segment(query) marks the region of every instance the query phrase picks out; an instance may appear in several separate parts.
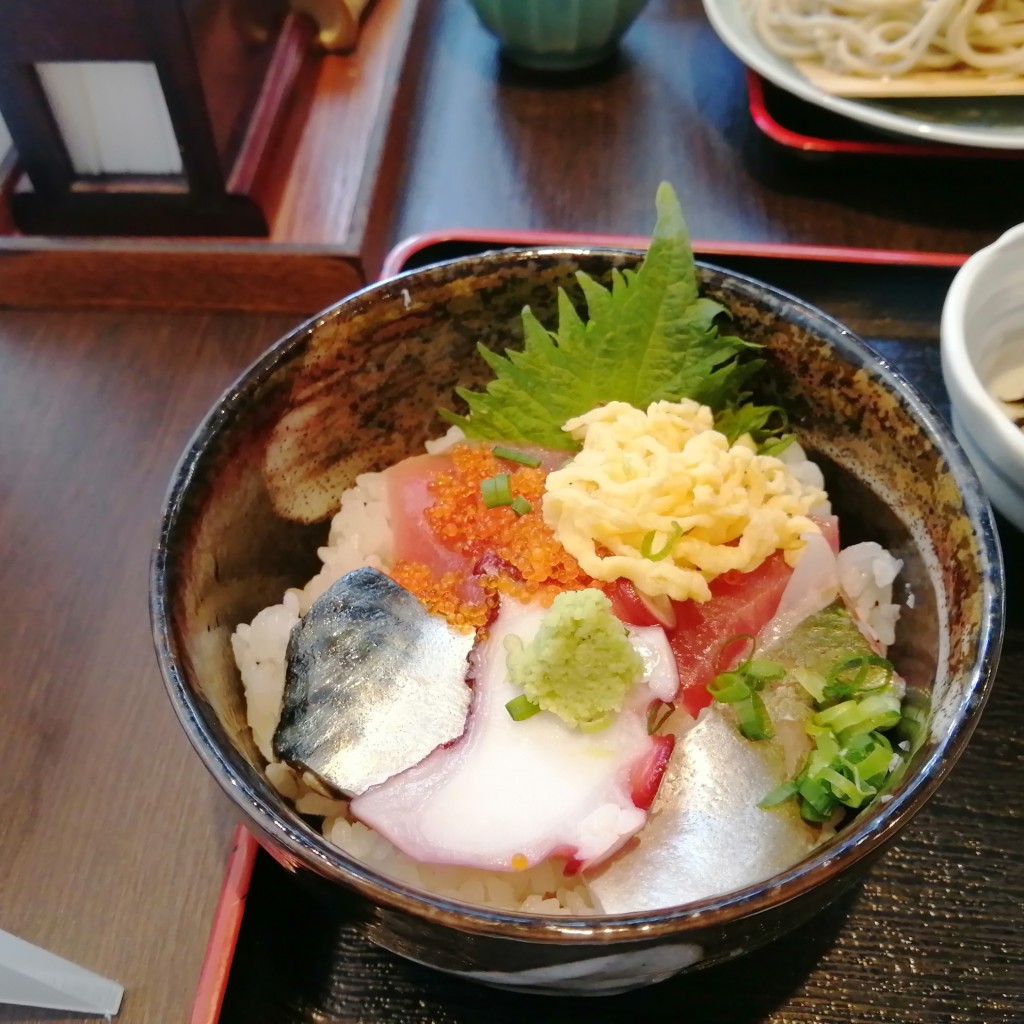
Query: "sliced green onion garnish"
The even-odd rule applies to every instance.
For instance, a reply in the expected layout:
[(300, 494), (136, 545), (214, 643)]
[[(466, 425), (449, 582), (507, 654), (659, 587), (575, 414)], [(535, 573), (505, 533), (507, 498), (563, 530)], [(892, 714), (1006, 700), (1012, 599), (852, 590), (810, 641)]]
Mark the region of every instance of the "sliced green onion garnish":
[(677, 523), (673, 521), (672, 528), (667, 537), (664, 544), (658, 551), (654, 551), (653, 547), (657, 532), (653, 530), (646, 534), (641, 543), (641, 557), (653, 561), (660, 561), (668, 556), (683, 533), (682, 529)]
[(900, 722), (900, 714), (898, 709), (895, 710), (880, 711), (856, 723), (838, 734), (840, 741), (846, 743), (855, 736), (862, 733), (888, 730)]
[(842, 751), (842, 756), (847, 764), (857, 764), (869, 756), (877, 745), (875, 734), (862, 734), (852, 738)]
[(753, 690), (742, 673), (734, 671), (720, 673), (707, 687), (709, 692), (718, 702), (729, 704), (748, 698)]
[(707, 686), (707, 690), (718, 702), (732, 705), (737, 718), (738, 727), (742, 735), (751, 740), (761, 740), (771, 738), (775, 733), (763, 701), (758, 692), (769, 682), (777, 681), (785, 676), (785, 668), (773, 662), (753, 659), (755, 639), (746, 633), (732, 637), (724, 643), (723, 649), (730, 647), (737, 642), (748, 640), (750, 647), (746, 659), (734, 669), (720, 673)]
[(848, 700), (816, 713), (813, 717), (813, 721), (816, 725), (828, 727), (832, 732), (838, 734), (857, 725), (863, 718), (860, 701)]
[(897, 731), (898, 739), (908, 744), (907, 757), (911, 756), (919, 750), (929, 736), (929, 727), (930, 697), (928, 693), (916, 688), (908, 688), (904, 696), (901, 707), (901, 720)]
[[(801, 810), (804, 817), (813, 821), (823, 821), (828, 819), (835, 808), (837, 802), (834, 797), (824, 784), (811, 779), (798, 780), (798, 792), (803, 802)], [(809, 817), (808, 808), (812, 811), (816, 817)]]
[(746, 633), (742, 633), (733, 635), (721, 644), (719, 650), (723, 653), (731, 649), (734, 644), (745, 642), (749, 642), (749, 647), (744, 658), (736, 667), (735, 671), (743, 672), (752, 661), (756, 648), (756, 639), (752, 634)]
[(804, 667), (798, 667), (791, 670), (791, 675), (807, 693), (811, 695), (818, 704), (824, 703), (823, 691), (826, 682), (825, 678), (818, 673)]
[(830, 763), (840, 756), (840, 745), (834, 734), (827, 730), (820, 733), (815, 736), (815, 751), (811, 754), (812, 759), (816, 757), (823, 759), (823, 763)]
[(746, 675), (753, 683), (755, 689), (762, 689), (766, 683), (778, 681), (784, 677), (786, 673), (785, 667), (777, 663), (763, 660), (749, 660), (746, 665), (744, 671)]
[(508, 473), (501, 473), (481, 481), (481, 494), (484, 505), (488, 508), (507, 506), (511, 505), (514, 500), (510, 485), (510, 478)]
[[(812, 698), (818, 710), (805, 722), (805, 730), (815, 744), (798, 776), (767, 795), (757, 806), (772, 807), (797, 793), (801, 816), (810, 823), (825, 823), (843, 806), (857, 810), (897, 779), (905, 763), (905, 753), (914, 741), (906, 738), (927, 729), (927, 697), (922, 704), (909, 702), (910, 692), (902, 699), (893, 683), (895, 671), (891, 662), (876, 654), (868, 653), (840, 659), (825, 676), (798, 666), (788, 673)], [(757, 704), (762, 703), (758, 691), (787, 673), (773, 663), (753, 660), (753, 651), (747, 661), (731, 673), (747, 684), (751, 695), (732, 704), (737, 717), (746, 724), (745, 735), (758, 731)], [(882, 732), (901, 724), (899, 752), (893, 750), (894, 738)], [(714, 684), (728, 692), (730, 681), (719, 676)]]
[(521, 516), (531, 511), (532, 505), (526, 499), (521, 496), (517, 496), (510, 502), (510, 507), (517, 516)]
[(893, 750), (888, 740), (881, 733), (873, 732), (866, 735), (858, 736), (844, 749), (843, 760), (846, 765), (860, 773), (863, 778), (868, 779), (886, 771), (892, 758)]
[(892, 692), (871, 695), (855, 702), (857, 713), (855, 717), (845, 716), (842, 724), (834, 722), (832, 727), (842, 743), (846, 744), (857, 735), (890, 728), (900, 722), (900, 699)]
[(759, 693), (752, 691), (747, 699), (734, 704), (740, 731), (747, 738), (753, 740), (762, 740), (771, 738), (774, 734), (772, 724), (766, 708)]
[[(863, 654), (843, 660), (828, 673), (823, 693), (825, 700), (840, 699), (847, 699), (858, 695), (864, 691), (873, 691), (886, 687), (892, 680), (894, 668), (891, 662), (881, 656), (873, 654)], [(880, 681), (873, 681), (867, 686), (872, 675), (871, 668), (882, 669), (884, 674)]]
[(856, 784), (834, 768), (827, 768), (818, 775), (817, 781), (828, 785), (834, 795), (839, 801), (852, 808), (858, 808), (870, 796), (874, 794), (874, 789), (869, 788), (866, 792), (861, 790)]
[(511, 718), (515, 721), (522, 721), (531, 717), (536, 714), (541, 710), (539, 706), (530, 701), (526, 696), (521, 694), (508, 702), (505, 706)]
[(492, 450), (496, 457), (531, 467), (536, 467), (541, 465), (542, 459), (530, 453), (503, 446), (495, 446)]
[(801, 798), (800, 805), (800, 812), (805, 821), (815, 824), (821, 824), (829, 820), (836, 805), (833, 803), (828, 811), (820, 811), (807, 801)]
[(760, 809), (770, 809), (783, 803), (797, 794), (798, 788), (795, 780), (790, 780), (780, 784), (767, 794), (757, 805)]

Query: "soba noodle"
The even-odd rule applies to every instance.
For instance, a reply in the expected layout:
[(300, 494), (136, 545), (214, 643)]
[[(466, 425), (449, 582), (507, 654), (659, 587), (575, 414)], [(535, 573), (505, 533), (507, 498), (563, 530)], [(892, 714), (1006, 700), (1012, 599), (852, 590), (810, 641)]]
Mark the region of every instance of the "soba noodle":
[(897, 76), (914, 71), (972, 68), (1001, 78), (1024, 75), (1024, 0), (749, 0), (756, 27), (762, 39), (775, 52), (789, 59), (817, 61), (833, 72), (875, 77)]

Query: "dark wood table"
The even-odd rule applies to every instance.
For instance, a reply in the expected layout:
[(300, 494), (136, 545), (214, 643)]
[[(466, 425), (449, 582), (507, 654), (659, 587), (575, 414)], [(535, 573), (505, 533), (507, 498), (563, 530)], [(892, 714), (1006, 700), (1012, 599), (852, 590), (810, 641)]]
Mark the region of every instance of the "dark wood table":
[[(175, 723), (152, 656), (147, 607), (147, 566), (166, 483), (190, 431), (215, 397), (250, 360), (294, 322), (294, 317), (109, 312), (0, 312), (0, 709), (5, 729), (0, 755), (0, 927), (120, 981), (127, 987), (121, 1022), (159, 1024), (186, 1018), (201, 965), (235, 819)], [(642, 233), (650, 230), (653, 189), (663, 177), (676, 182), (696, 238), (970, 252), (1024, 217), (1024, 194), (1002, 163), (807, 163), (777, 152), (748, 121), (742, 69), (717, 41), (694, 0), (652, 0), (612, 67), (568, 81), (539, 79), (503, 66), (463, 0), (439, 0), (427, 14), (413, 111), (403, 130), (404, 181), (391, 238), (452, 226)], [(870, 881), (833, 929), (843, 940), (802, 954), (800, 982), (721, 1020), (822, 1021), (885, 1019), (883, 994), (921, 974), (945, 978), (949, 991), (899, 1020), (983, 1022), (1024, 1020), (1024, 972), (1017, 933), (1022, 915), (1024, 826), (1023, 702), (1006, 689), (1020, 684), (1024, 660), (1021, 586), (1015, 578), (1001, 696), (961, 767), (924, 825), (913, 827), (891, 859), (907, 882), (891, 920), (902, 929), (879, 937), (857, 931), (864, 903), (885, 922), (894, 889)], [(936, 910), (935, 893), (960, 886), (968, 896), (986, 881), (985, 898), (950, 916)], [(0, 1007), (0, 1021), (80, 1019)], [(1022, 539), (1004, 524), (1012, 575), (1021, 571)], [(345, 1019), (381, 1019), (357, 1010)]]

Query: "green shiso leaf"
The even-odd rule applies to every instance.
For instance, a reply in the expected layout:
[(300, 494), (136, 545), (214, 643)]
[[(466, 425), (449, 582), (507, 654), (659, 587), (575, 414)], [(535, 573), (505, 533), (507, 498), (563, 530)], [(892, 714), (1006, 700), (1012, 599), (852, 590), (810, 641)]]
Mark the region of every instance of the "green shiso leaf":
[(729, 410), (730, 433), (749, 423), (754, 430), (764, 428), (775, 409), (750, 406), (750, 413), (736, 412), (750, 395), (745, 386), (764, 361), (739, 362), (739, 357), (753, 346), (735, 336), (721, 334), (714, 322), (724, 307), (699, 295), (693, 254), (679, 202), (671, 186), (663, 182), (656, 194), (657, 221), (647, 254), (638, 270), (613, 271), (609, 288), (580, 271), (576, 276), (587, 305), (587, 319), (582, 319), (566, 293), (559, 290), (557, 331), (548, 331), (527, 307), (523, 312), (524, 348), (498, 354), (481, 345), (478, 351), (496, 375), (484, 392), (456, 389), (470, 411), (464, 416), (441, 409), (442, 418), (461, 427), (469, 438), (526, 442), (554, 449), (576, 450), (577, 442), (560, 428), (566, 421), (612, 401), (622, 401), (644, 410), (654, 401), (690, 398), (708, 405), (723, 416)]

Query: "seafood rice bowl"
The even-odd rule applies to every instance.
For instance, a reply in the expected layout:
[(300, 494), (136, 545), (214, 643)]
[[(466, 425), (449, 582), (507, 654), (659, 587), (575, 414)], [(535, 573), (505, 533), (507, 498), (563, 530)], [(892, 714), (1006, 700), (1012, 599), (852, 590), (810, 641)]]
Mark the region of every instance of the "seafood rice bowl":
[(998, 647), (1000, 567), (988, 508), (960, 451), (926, 406), (841, 329), (787, 297), (695, 265), (675, 194), (663, 185), (651, 247), (642, 261), (627, 254), (496, 254), (492, 276), (462, 277), (459, 266), (431, 268), (348, 299), (344, 321), (327, 314), (262, 359), (210, 416), (179, 468), (154, 565), (154, 630), (172, 700), (197, 749), (280, 861), (349, 887), (365, 898), (374, 940), (408, 957), (487, 982), (543, 991), (617, 991), (739, 954), (797, 924), (852, 883), (927, 798), (963, 748), (983, 703)]
[[(757, 807), (761, 798), (786, 781), (779, 769), (786, 764), (794, 766), (804, 760), (811, 750), (806, 727), (814, 704), (808, 692), (793, 685), (803, 672), (832, 658), (828, 671), (840, 664), (850, 678), (866, 669), (865, 677), (881, 666), (868, 689), (875, 700), (882, 694), (892, 694), (889, 719), (895, 718), (906, 688), (894, 673), (889, 687), (877, 685), (886, 675), (884, 660), (877, 652), (886, 650), (894, 641), (900, 606), (892, 601), (893, 584), (897, 580), (901, 563), (876, 543), (864, 542), (834, 552), (837, 525), (823, 496), (816, 503), (825, 535), (813, 533), (796, 565), (802, 567), (800, 574), (779, 563), (752, 574), (738, 574), (730, 580), (735, 590), (727, 596), (730, 606), (722, 611), (722, 619), (737, 615), (743, 622), (726, 628), (739, 632), (741, 624), (754, 632), (758, 616), (764, 620), (756, 634), (775, 637), (763, 656), (791, 659), (781, 638), (800, 647), (805, 663), (791, 665), (794, 678), (772, 680), (765, 710), (778, 709), (772, 728), (782, 739), (779, 744), (743, 740), (743, 733), (731, 723), (735, 715), (703, 698), (716, 674), (716, 663), (736, 663), (736, 657), (720, 650), (722, 638), (717, 620), (715, 634), (701, 636), (695, 645), (707, 664), (702, 672), (691, 671), (694, 655), (690, 642), (669, 624), (658, 621), (652, 594), (640, 599), (616, 580), (611, 588), (624, 623), (632, 619), (633, 635), (664, 634), (646, 641), (652, 662), (662, 655), (659, 693), (644, 691), (643, 712), (645, 718), (660, 706), (664, 720), (655, 736), (672, 744), (664, 760), (655, 759), (648, 771), (654, 777), (631, 780), (653, 790), (641, 799), (660, 833), (665, 833), (669, 820), (674, 818), (671, 834), (659, 834), (653, 842), (672, 849), (665, 863), (644, 844), (645, 815), (636, 814), (625, 837), (613, 830), (606, 847), (613, 854), (641, 821), (635, 849), (623, 855), (627, 863), (611, 865), (611, 877), (617, 878), (614, 889), (608, 890), (608, 868), (590, 884), (590, 872), (566, 871), (570, 856), (553, 852), (566, 846), (566, 835), (547, 838), (548, 854), (531, 863), (512, 863), (528, 844), (537, 842), (528, 829), (510, 837), (506, 852), (485, 854), (501, 870), (489, 871), (472, 860), (482, 857), (477, 842), (461, 849), (438, 846), (419, 854), (422, 829), (435, 827), (432, 815), (411, 835), (408, 816), (423, 811), (424, 785), (415, 786), (415, 801), (400, 800), (400, 823), (373, 805), (385, 835), (376, 832), (356, 815), (369, 801), (338, 799), (340, 793), (330, 782), (302, 767), (289, 766), (276, 758), (289, 743), (287, 735), (279, 735), (275, 752), (275, 734), (280, 722), (287, 671), (289, 640), (314, 604), (342, 579), (358, 580), (357, 570), (367, 566), (408, 582), (422, 593), (421, 600), (443, 606), (452, 619), (461, 622), (478, 615), (480, 640), (475, 647), (475, 659), (462, 650), (458, 651), (467, 679), (473, 680), (491, 640), (487, 629), (500, 629), (505, 645), (514, 633), (502, 628), (508, 619), (520, 618), (532, 608), (520, 625), (525, 625), (545, 606), (532, 601), (512, 603), (499, 601), (500, 614), (472, 605), (436, 586), (442, 574), (424, 572), (425, 563), (396, 556), (396, 550), (408, 550), (415, 531), (407, 520), (402, 541), (397, 543), (393, 527), (392, 502), (399, 505), (410, 482), (437, 491), (452, 482), (449, 476), (456, 467), (469, 476), (469, 484), (455, 490), (454, 503), (446, 506), (436, 495), (431, 506), (435, 519), (449, 525), (468, 506), (466, 490), (478, 489), (480, 480), (492, 477), (502, 461), (493, 456), (493, 447), (467, 443), (460, 429), (454, 426), (447, 437), (429, 444), (427, 458), (413, 457), (415, 466), (400, 464), (387, 471), (362, 475), (342, 497), (340, 510), (332, 519), (327, 545), (318, 551), (324, 568), (303, 587), (287, 591), (281, 603), (262, 610), (250, 624), (240, 624), (231, 641), (245, 690), (248, 719), (259, 750), (268, 761), (267, 774), (272, 784), (303, 813), (322, 817), (322, 834), (338, 847), (395, 878), (440, 894), (505, 909), (544, 913), (584, 913), (608, 912), (608, 899), (615, 901), (613, 913), (641, 910), (704, 898), (759, 881), (793, 864), (830, 835), (844, 816), (839, 803), (831, 809), (826, 823), (801, 821), (801, 815)], [(531, 792), (530, 764), (515, 764), (516, 755), (540, 759), (546, 771), (556, 771), (560, 765), (544, 757), (545, 751), (510, 749), (488, 730), (488, 738), (499, 743), (494, 756), (484, 752), (454, 774), (439, 766), (445, 777), (434, 784), (457, 792), (461, 807), (472, 812), (475, 828), (493, 836), (509, 815), (509, 801), (521, 801), (521, 815), (533, 824), (551, 815), (550, 800), (563, 815), (576, 805), (580, 816), (623, 813), (630, 808), (615, 805), (608, 790), (593, 789), (581, 796), (572, 792), (556, 797), (557, 778), (547, 777), (546, 784)], [(669, 803), (664, 794), (658, 801), (661, 779), (674, 758), (736, 758), (748, 773), (741, 790), (750, 809), (726, 811), (717, 779), (692, 777), (685, 792), (675, 786)], [(725, 847), (735, 855), (733, 866), (718, 864), (708, 871), (708, 860), (699, 849), (685, 850), (687, 843), (707, 840), (687, 819), (695, 813), (716, 813), (705, 797), (691, 791), (713, 789), (723, 831), (730, 832), (765, 814), (764, 823), (752, 831), (755, 842), (745, 851), (740, 837), (733, 837)], [(496, 567), (484, 582), (498, 588), (527, 591), (530, 597), (545, 591), (555, 569), (548, 563), (534, 575), (546, 577), (538, 586), (523, 585), (521, 568), (510, 562)], [(823, 495), (821, 472), (794, 441), (788, 448), (783, 464), (792, 475), (809, 481)], [(900, 767), (910, 751), (911, 738), (901, 736), (895, 747), (885, 744), (884, 774)], [(573, 742), (574, 734), (550, 711), (543, 742), (561, 745)], [(426, 703), (437, 691), (436, 675), (427, 674), (417, 704)], [(504, 789), (507, 774), (515, 773), (518, 782), (500, 804), (489, 796)], [(809, 655), (805, 650), (808, 633), (821, 633), (824, 650)], [(530, 532), (540, 537), (530, 555), (549, 537), (538, 514)], [(715, 616), (717, 605), (713, 602), (703, 608), (680, 604), (680, 614), (705, 612)], [(486, 552), (496, 561), (508, 553), (508, 538), (498, 537), (498, 550)], [(625, 883), (638, 867), (645, 878), (643, 889)], [(747, 591), (740, 608), (732, 607), (737, 582)], [(623, 783), (630, 784), (629, 772), (642, 773), (644, 765), (625, 764)], [(358, 588), (353, 590), (352, 602), (364, 606), (371, 600)], [(380, 668), (362, 653), (363, 667), (372, 675)], [(680, 696), (678, 677), (689, 668), (687, 688)], [(510, 723), (504, 731), (513, 734), (534, 727)], [(487, 508), (471, 508), (477, 522), (487, 517)], [(578, 756), (585, 759), (594, 755), (593, 745), (587, 744)], [(676, 641), (681, 665), (674, 667), (675, 654), (668, 637)], [(471, 771), (475, 785), (469, 786), (460, 774)], [(318, 739), (324, 738), (323, 721), (317, 716)], [(450, 829), (456, 822), (437, 822), (438, 830)], [(481, 716), (486, 713), (481, 703), (470, 712)], [(611, 756), (606, 744), (599, 744), (601, 756)], [(503, 673), (507, 659), (498, 658), (498, 670)], [(564, 594), (565, 581), (550, 589)], [(423, 712), (420, 706), (413, 710), (414, 723)], [(565, 552), (556, 555), (559, 566), (564, 566)], [(669, 601), (662, 614), (675, 614)], [(396, 733), (391, 734), (389, 746), (398, 742)], [(418, 748), (409, 767), (419, 762)], [(527, 527), (521, 516), (513, 525)], [(580, 576), (575, 583), (595, 583)], [(579, 766), (561, 765), (567, 773)], [(600, 670), (602, 679), (608, 665), (602, 662)], [(330, 658), (341, 656), (334, 645)], [(680, 863), (689, 865), (686, 871), (677, 870)], [(654, 875), (665, 873), (653, 886)], [(466, 588), (465, 576), (456, 586)], [(701, 730), (689, 736), (700, 721)], [(589, 735), (602, 739), (601, 730)], [(466, 541), (463, 524), (459, 538)], [(465, 732), (461, 718), (457, 729)], [(431, 531), (425, 522), (419, 529)], [(394, 843), (384, 836), (396, 835)], [(357, 649), (360, 638), (352, 637)], [(538, 568), (537, 559), (528, 568)], [(586, 592), (600, 593), (589, 586)]]

